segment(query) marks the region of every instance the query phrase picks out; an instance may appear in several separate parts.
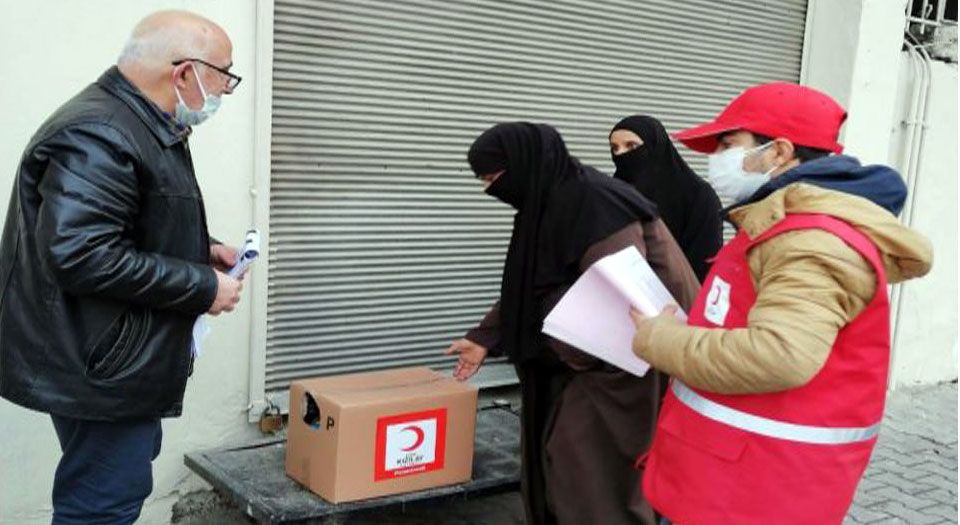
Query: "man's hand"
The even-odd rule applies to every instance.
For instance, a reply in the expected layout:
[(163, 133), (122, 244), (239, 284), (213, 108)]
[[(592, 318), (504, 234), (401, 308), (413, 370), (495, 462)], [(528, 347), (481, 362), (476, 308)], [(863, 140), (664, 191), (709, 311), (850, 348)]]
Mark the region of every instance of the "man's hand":
[(237, 262), (239, 253), (237, 249), (223, 244), (214, 244), (210, 246), (210, 264), (217, 270), (221, 272), (228, 272)]
[(459, 354), (459, 359), (453, 375), (458, 381), (465, 381), (477, 373), (486, 357), (488, 353), (488, 349), (473, 342), (467, 339), (460, 339), (453, 342), (449, 348), (445, 351), (446, 355)]
[(240, 293), (242, 289), (242, 282), (233, 278), (218, 270), (215, 270), (218, 281), (217, 295), (208, 313), (215, 316), (223, 312), (232, 312), (240, 299)]

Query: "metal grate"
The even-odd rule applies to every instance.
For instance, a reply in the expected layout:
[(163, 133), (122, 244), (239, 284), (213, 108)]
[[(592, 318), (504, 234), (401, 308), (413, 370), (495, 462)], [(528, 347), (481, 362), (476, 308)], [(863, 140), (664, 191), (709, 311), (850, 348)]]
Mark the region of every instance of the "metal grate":
[[(643, 2), (533, 1), (354, 0), (350, 2), (277, 0), (275, 6), (272, 157), (266, 391), (280, 394), (294, 378), (411, 365), (437, 366), (448, 362), (439, 352), (481, 318), (498, 293), (501, 267), (512, 222), (512, 211), (484, 195), (465, 163), (465, 151), (474, 137), (495, 122), (514, 120), (543, 121), (559, 127), (575, 156), (605, 171), (612, 171), (606, 139), (610, 127), (623, 115), (644, 112), (660, 117), (671, 131), (709, 119), (744, 88), (755, 83), (799, 79), (806, 0), (769, 1), (649, 0)], [(688, 159), (695, 170), (706, 169), (702, 155)]]

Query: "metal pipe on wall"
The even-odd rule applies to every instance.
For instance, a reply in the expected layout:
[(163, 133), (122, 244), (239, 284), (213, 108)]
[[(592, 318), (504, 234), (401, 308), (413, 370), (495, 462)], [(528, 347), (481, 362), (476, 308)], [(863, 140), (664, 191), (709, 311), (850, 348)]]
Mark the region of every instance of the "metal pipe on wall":
[[(908, 193), (904, 209), (901, 215), (903, 224), (912, 227), (916, 201), (925, 135), (928, 127), (929, 99), (932, 82), (932, 68), (929, 55), (924, 48), (909, 32), (905, 32), (904, 42), (911, 60), (911, 69), (914, 73), (914, 82), (911, 99), (911, 108), (905, 123), (907, 128), (904, 151), (903, 172)], [(903, 284), (894, 285), (891, 295), (891, 309), (894, 320), (891, 337), (893, 348), (897, 348), (902, 319), (903, 301)]]

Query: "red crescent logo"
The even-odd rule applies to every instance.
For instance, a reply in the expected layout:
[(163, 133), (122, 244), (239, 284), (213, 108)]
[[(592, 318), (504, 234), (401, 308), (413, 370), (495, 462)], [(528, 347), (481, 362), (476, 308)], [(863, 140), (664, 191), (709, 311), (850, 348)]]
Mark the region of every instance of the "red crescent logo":
[(415, 426), (408, 426), (401, 430), (402, 432), (409, 431), (413, 431), (416, 435), (416, 439), (413, 445), (406, 448), (402, 448), (402, 451), (407, 452), (415, 450), (421, 446), (424, 441), (425, 435), (424, 431), (420, 428)]

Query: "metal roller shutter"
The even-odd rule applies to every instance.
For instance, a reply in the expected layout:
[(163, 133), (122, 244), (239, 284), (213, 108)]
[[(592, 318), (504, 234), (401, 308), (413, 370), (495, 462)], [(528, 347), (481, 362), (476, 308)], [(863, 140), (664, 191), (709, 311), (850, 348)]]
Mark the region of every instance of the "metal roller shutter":
[[(511, 210), (483, 194), (465, 163), (465, 151), (475, 136), (497, 121), (524, 120), (552, 123), (563, 133), (572, 152), (587, 163), (612, 173), (606, 141), (608, 130), (620, 117), (640, 111), (660, 117), (670, 131), (707, 119), (747, 85), (774, 80), (799, 80), (806, 0), (589, 2), (368, 0), (334, 1), (279, 0), (275, 2), (272, 157), (266, 376), (266, 392), (279, 394), (293, 378), (410, 365), (442, 365), (448, 361), (439, 352), (478, 320), (497, 296), (502, 262), (511, 225)], [(706, 169), (702, 156), (688, 156), (695, 171)]]

